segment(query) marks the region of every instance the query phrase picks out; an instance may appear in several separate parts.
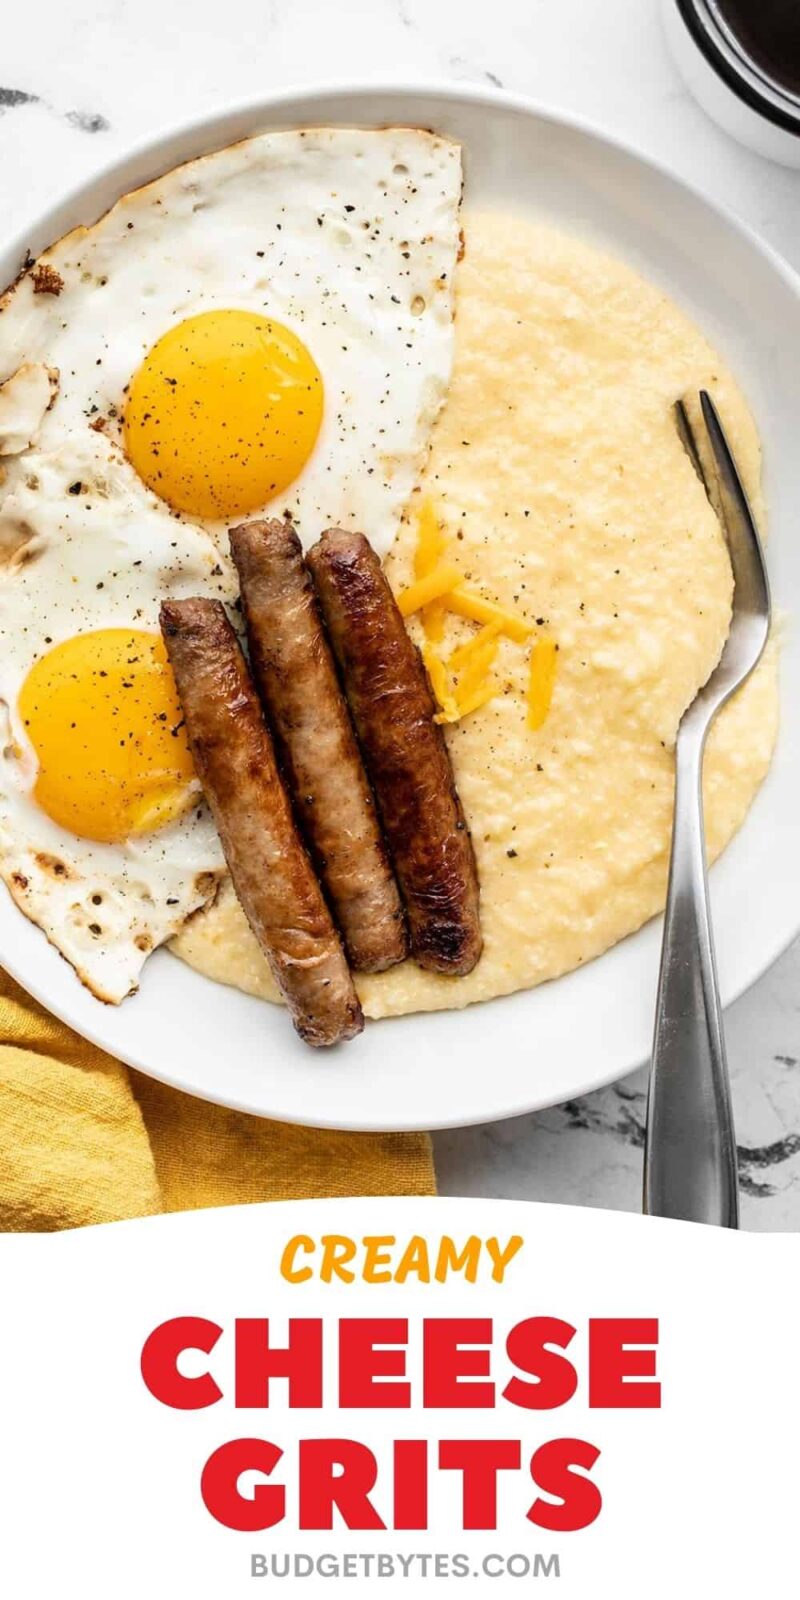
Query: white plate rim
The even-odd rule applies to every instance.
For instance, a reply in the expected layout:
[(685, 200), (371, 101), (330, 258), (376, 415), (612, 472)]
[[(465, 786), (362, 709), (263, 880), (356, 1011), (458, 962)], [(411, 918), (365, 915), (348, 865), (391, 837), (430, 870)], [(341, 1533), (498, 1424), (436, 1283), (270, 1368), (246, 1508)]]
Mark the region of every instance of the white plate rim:
[[(122, 194), (132, 180), (125, 174), (145, 170), (132, 181), (138, 186), (183, 161), (221, 147), (239, 125), (257, 133), (261, 121), (304, 101), (382, 97), (390, 106), (385, 122), (392, 123), (391, 101), (431, 97), (437, 101), (507, 110), (580, 134), (649, 170), (694, 201), (763, 258), (794, 296), (800, 299), (800, 276), (784, 257), (735, 212), (632, 142), (573, 111), (564, 111), (527, 96), (487, 86), (456, 83), (430, 75), (417, 78), (337, 79), (296, 83), (277, 91), (163, 127), (155, 136), (133, 142), (127, 152), (98, 167), (31, 222), (0, 253), (21, 262), (31, 246), (37, 254), (65, 231), (58, 219), (92, 201), (100, 185), (114, 179), (113, 194)], [(80, 1018), (69, 1002), (54, 1002), (46, 983), (39, 983), (26, 962), (16, 960), (13, 948), (2, 950), (2, 967), (34, 999), (91, 1043), (149, 1077), (204, 1101), (249, 1114), (330, 1131), (414, 1132), (472, 1126), (522, 1116), (604, 1088), (642, 1066), (642, 1056), (570, 1081), (566, 1091), (524, 1095), (521, 1099), (465, 1114), (421, 1118), (413, 1113), (384, 1122), (379, 1116), (337, 1117), (303, 1105), (291, 1113), (254, 1105), (244, 1096), (194, 1087), (178, 1072), (155, 1066), (132, 1049), (121, 1049), (118, 1040), (110, 1047), (107, 1033)], [(800, 932), (800, 907), (796, 927), (784, 929), (765, 945), (743, 981), (721, 986), (725, 1008), (746, 993), (780, 957)], [(432, 1013), (431, 1017), (468, 1017), (475, 1007), (458, 1012)], [(86, 212), (90, 221), (106, 208)], [(110, 1009), (97, 1003), (100, 1018)], [(175, 159), (176, 146), (189, 150)], [(397, 1026), (404, 1019), (392, 1019), (387, 1026)]]

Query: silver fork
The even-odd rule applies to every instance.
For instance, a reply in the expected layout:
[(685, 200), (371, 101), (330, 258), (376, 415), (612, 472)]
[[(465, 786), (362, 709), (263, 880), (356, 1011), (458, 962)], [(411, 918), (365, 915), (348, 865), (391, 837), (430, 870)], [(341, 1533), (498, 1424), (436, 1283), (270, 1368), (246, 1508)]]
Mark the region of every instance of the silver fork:
[(737, 468), (711, 396), (703, 390), (699, 396), (702, 425), (693, 426), (687, 402), (678, 401), (675, 410), (679, 433), (723, 526), (735, 581), (730, 632), (717, 666), (682, 718), (677, 735), (673, 833), (648, 1103), (644, 1174), (644, 1210), (650, 1214), (736, 1228), (739, 1222), (737, 1154), (708, 895), (702, 792), (703, 751), (710, 726), (720, 708), (751, 674), (762, 654), (770, 629), (769, 587), (760, 539)]

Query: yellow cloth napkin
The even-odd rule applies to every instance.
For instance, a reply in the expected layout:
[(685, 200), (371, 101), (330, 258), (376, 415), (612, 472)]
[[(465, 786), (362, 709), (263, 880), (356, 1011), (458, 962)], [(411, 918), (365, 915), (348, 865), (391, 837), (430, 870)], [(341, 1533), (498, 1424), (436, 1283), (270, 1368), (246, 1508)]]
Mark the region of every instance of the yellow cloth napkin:
[(48, 1231), (164, 1212), (268, 1200), (388, 1194), (431, 1194), (435, 1189), (430, 1143), (426, 1134), (354, 1134), (319, 1131), (266, 1121), (204, 1103), (135, 1073), (88, 1043), (50, 1015), (0, 971), (0, 1232)]

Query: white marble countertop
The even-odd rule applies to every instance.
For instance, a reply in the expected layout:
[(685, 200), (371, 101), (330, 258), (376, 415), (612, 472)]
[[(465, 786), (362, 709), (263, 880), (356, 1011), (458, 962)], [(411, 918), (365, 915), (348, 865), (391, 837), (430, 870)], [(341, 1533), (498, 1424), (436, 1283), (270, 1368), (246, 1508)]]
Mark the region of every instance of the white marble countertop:
[[(800, 175), (774, 167), (738, 147), (712, 125), (688, 97), (667, 56), (659, 28), (656, 0), (494, 0), (490, 7), (473, 0), (260, 0), (38, 0), (37, 5), (7, 7), (0, 60), (0, 211), (5, 229), (15, 233), (63, 190), (136, 141), (178, 121), (293, 84), (402, 77), (489, 83), (528, 94), (547, 106), (579, 113), (652, 154), (732, 208), (800, 268)], [(439, 1186), (444, 1194), (511, 1196), (636, 1210), (640, 1193), (644, 1073), (579, 1102), (514, 1122), (436, 1135)], [(759, 1230), (800, 1229), (800, 944), (728, 1013), (727, 1024), (742, 1161), (745, 1226)]]

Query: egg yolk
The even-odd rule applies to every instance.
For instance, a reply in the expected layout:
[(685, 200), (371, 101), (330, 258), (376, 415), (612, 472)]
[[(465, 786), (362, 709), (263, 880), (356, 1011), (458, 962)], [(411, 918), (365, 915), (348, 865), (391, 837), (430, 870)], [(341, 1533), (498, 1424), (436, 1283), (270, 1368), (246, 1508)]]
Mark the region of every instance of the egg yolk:
[(281, 324), (248, 311), (229, 309), (203, 313), (174, 326), (152, 347), (130, 383), (125, 413), (125, 440), (128, 457), (141, 479), (173, 508), (199, 518), (231, 518), (261, 508), (296, 479), (311, 454), (322, 422), (323, 382), (312, 356), (293, 332)]
[(79, 635), (59, 643), (36, 661), (24, 682), (19, 699), (19, 714), (40, 763), (34, 794), (39, 806), (59, 825), (74, 834), (97, 841), (116, 842), (157, 829), (183, 812), (197, 795), (193, 766), (173, 676), (160, 635), (131, 629), (107, 629)]

